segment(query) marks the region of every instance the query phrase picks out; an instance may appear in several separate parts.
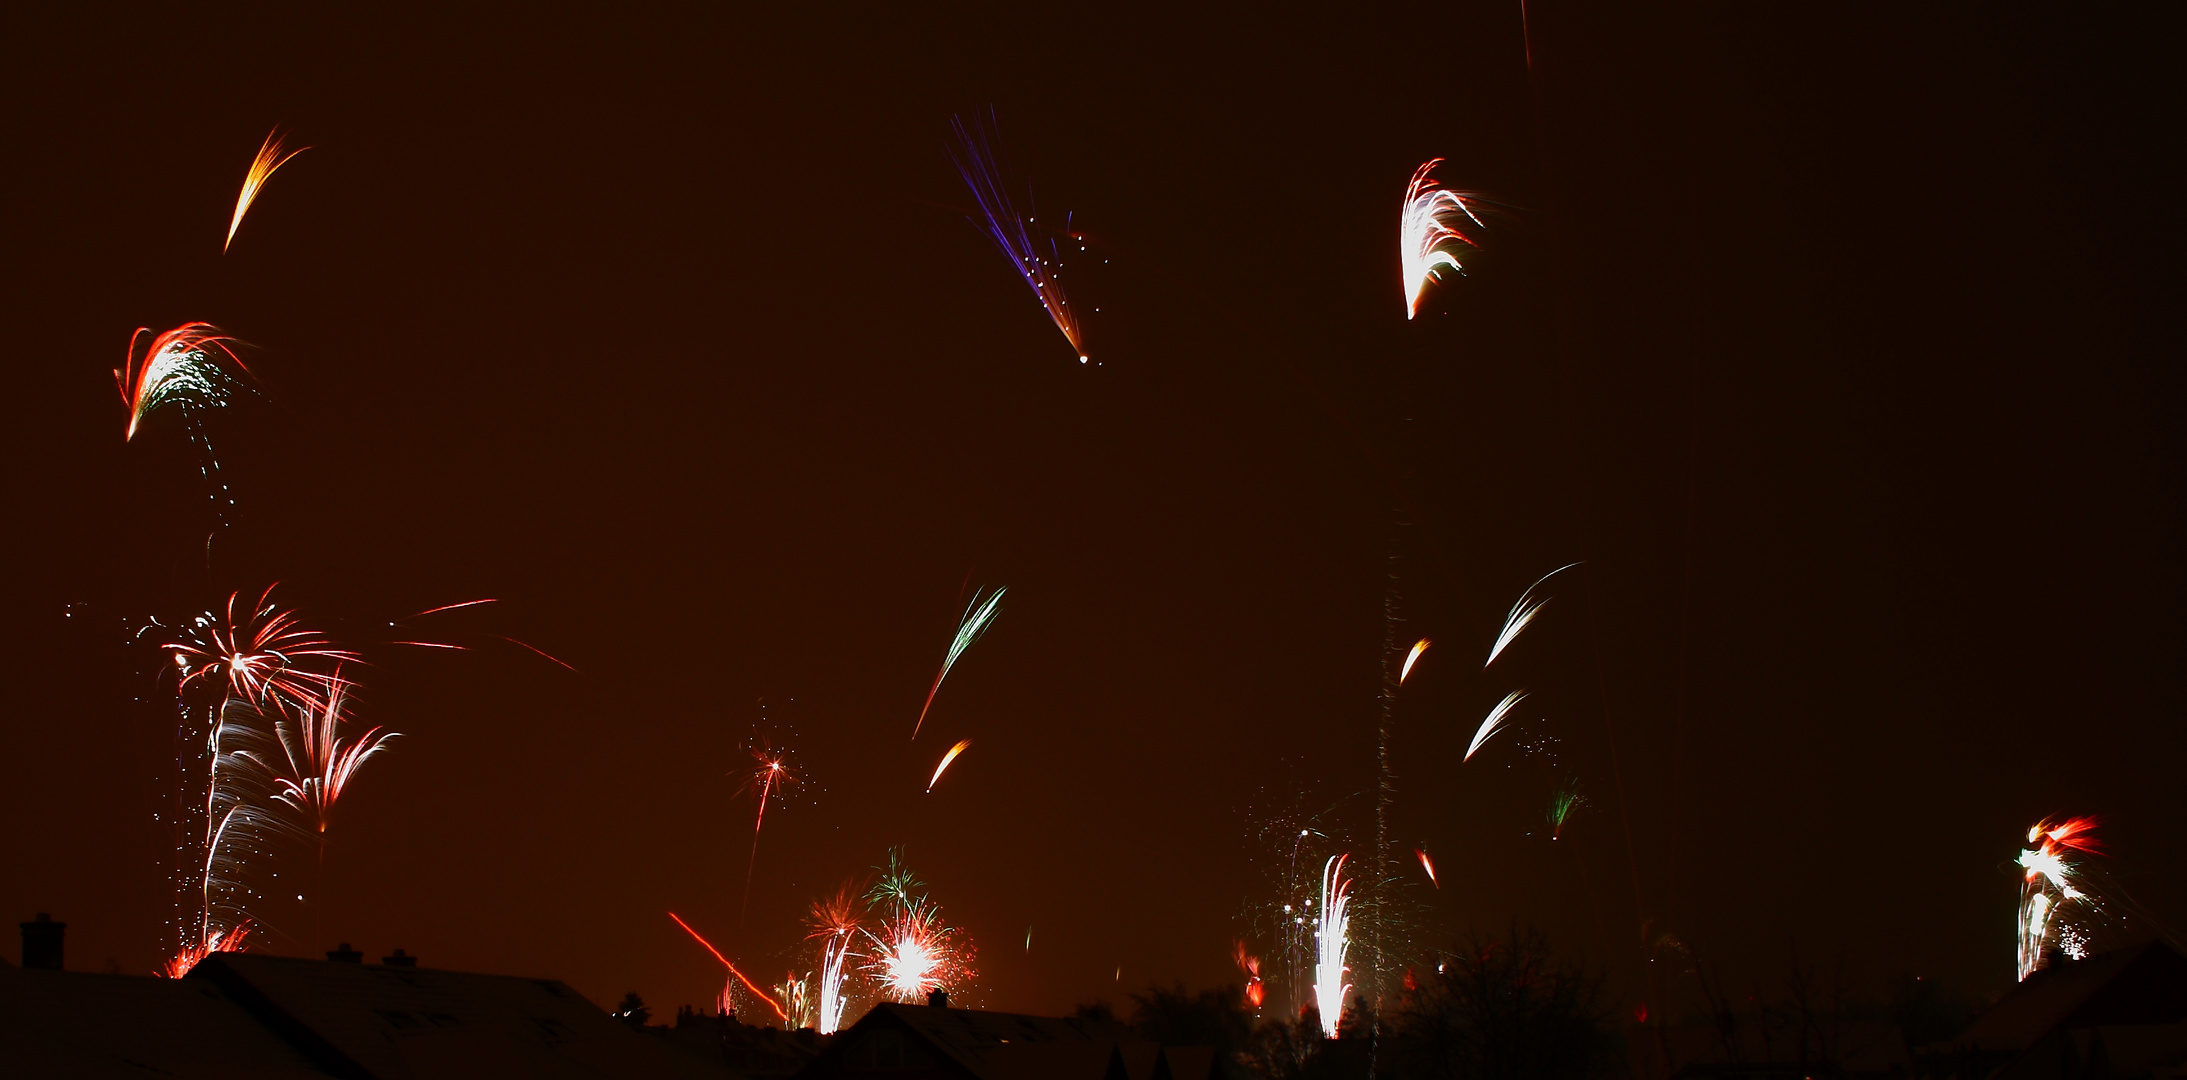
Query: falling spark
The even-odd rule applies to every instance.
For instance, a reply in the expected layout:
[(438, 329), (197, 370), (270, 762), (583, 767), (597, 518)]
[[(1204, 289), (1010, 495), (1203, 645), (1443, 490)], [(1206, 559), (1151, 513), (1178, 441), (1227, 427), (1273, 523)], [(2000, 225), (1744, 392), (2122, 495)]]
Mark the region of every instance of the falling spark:
[(1238, 966), (1248, 977), (1243, 996), (1248, 1007), (1256, 1010), (1260, 1009), (1265, 999), (1265, 985), (1260, 974), (1260, 959), (1251, 953), (1243, 940), (1234, 942), (1234, 959)]
[(986, 632), (998, 613), (998, 605), (1007, 589), (999, 588), (982, 604), (980, 593), (976, 593), (959, 626), (932, 685), (915, 725), (913, 741), (923, 727), (923, 720), (944, 680), (959, 657)]
[(1416, 849), (1416, 856), (1423, 869), (1436, 889), (1440, 888), (1433, 862), (1424, 849)]
[(223, 252), (227, 249), (247, 211), (264, 184), (280, 166), (309, 147), (299, 147), (285, 152), (285, 138), (277, 127), (270, 132), (251, 164), (238, 198), (227, 237), (224, 241)]
[(1466, 249), (1478, 249), (1478, 243), (1461, 230), (1465, 221), (1478, 228), (1486, 228), (1469, 203), (1469, 195), (1440, 187), (1428, 175), (1443, 159), (1438, 157), (1418, 167), (1407, 189), (1401, 213), (1401, 259), (1406, 292), (1408, 320), (1416, 316), (1423, 290), (1431, 279), (1440, 283), (1444, 269), (1463, 274), (1462, 256)]
[(178, 692), (194, 685), (220, 685), (223, 693), (257, 705), (284, 701), (308, 709), (321, 708), (328, 693), (343, 683), (340, 675), (313, 671), (297, 666), (307, 661), (340, 662), (358, 660), (357, 653), (340, 648), (322, 633), (300, 627), (298, 615), (271, 602), (275, 585), (268, 585), (255, 604), (238, 614), (239, 593), (231, 593), (222, 615), (206, 613), (194, 618), (179, 640), (166, 645), (179, 672)]
[(1422, 637), (1411, 649), (1403, 663), (1399, 681), (1401, 686), (1419, 658), (1431, 645), (1430, 639)]
[(388, 741), (400, 735), (375, 727), (345, 745), (338, 730), (343, 717), (344, 685), (337, 667), (322, 708), (303, 710), (299, 723), (293, 727), (276, 719), (276, 730), (288, 764), (288, 774), (274, 777), (283, 790), (274, 797), (308, 816), (319, 834), (326, 833), (331, 810), (363, 763), (384, 749)]
[(1326, 862), (1322, 881), (1321, 902), (1317, 915), (1314, 995), (1326, 1038), (1336, 1038), (1345, 1000), (1352, 986), (1344, 981), (1348, 948), (1350, 881), (1341, 876), (1347, 855), (1333, 856)]
[(2022, 981), (2045, 965), (2047, 947), (2055, 943), (2078, 949), (2083, 944), (2070, 928), (2060, 934), (2055, 922), (2065, 904), (2089, 901), (2086, 893), (2078, 887), (2079, 875), (2076, 863), (2067, 857), (2068, 853), (2101, 854), (2101, 845), (2091, 834), (2099, 820), (2093, 817), (2077, 817), (2058, 822), (2040, 821), (2029, 829), (2027, 840), (2033, 846), (2022, 850), (2017, 863), (2025, 870), (2017, 936), (2017, 971)]
[(1512, 691), (1490, 712), (1475, 734), (1463, 760), (1469, 760), (1487, 740), (1500, 730), (1504, 719), (1512, 707), (1526, 696), (1526, 691)]
[(789, 1018), (782, 1006), (753, 983), (727, 958), (709, 942), (673, 912), (668, 912), (669, 916), (673, 920), (721, 962), (729, 972), (753, 994), (766, 1003), (787, 1023)]
[(935, 771), (926, 790), (930, 794), (935, 784), (944, 771), (956, 757), (971, 745), (971, 739), (964, 739), (955, 744), (944, 756)]
[(1533, 599), (1535, 590), (1550, 578), (1580, 564), (1576, 562), (1558, 568), (1545, 575), (1529, 586), (1511, 610), (1484, 664), (1484, 668), (1493, 663), (1499, 654), (1511, 644), (1548, 602), (1551, 598)]
[(815, 902), (811, 908), (809, 940), (821, 940), (822, 960), (818, 989), (817, 1027), (820, 1034), (831, 1034), (839, 1029), (847, 1001), (843, 993), (847, 960), (857, 955), (850, 950), (862, 928), (854, 899), (846, 886), (829, 900)]
[[(950, 147), (951, 158), (978, 205), (983, 221), (977, 221), (1034, 293), (1084, 365), (1088, 360), (1077, 315), (1070, 307), (1059, 278), (1063, 258), (1053, 239), (1035, 240), (1035, 216), (1021, 213), (1013, 206), (1008, 185), (992, 145), (998, 140), (991, 109), (983, 124), (976, 114), (969, 128), (961, 117), (951, 119), (958, 145)], [(1065, 233), (1071, 235), (1067, 218)]]
[[(221, 363), (222, 356), (247, 376), (248, 370), (231, 346), (239, 343), (206, 322), (191, 322), (156, 335), (149, 328), (140, 327), (132, 334), (123, 367), (114, 370), (117, 386), (131, 415), (125, 431), (125, 441), (131, 440), (145, 416), (170, 402), (184, 409), (186, 416), (191, 407), (208, 408), (222, 406), (238, 381)], [(152, 338), (140, 361), (137, 357), (138, 342), (149, 334)]]

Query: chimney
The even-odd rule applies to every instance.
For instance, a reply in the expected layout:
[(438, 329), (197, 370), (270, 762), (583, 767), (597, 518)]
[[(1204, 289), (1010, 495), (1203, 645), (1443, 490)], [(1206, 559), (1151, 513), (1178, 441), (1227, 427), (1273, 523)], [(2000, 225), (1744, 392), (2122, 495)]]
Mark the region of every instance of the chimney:
[(417, 962), (417, 958), (407, 955), (402, 948), (396, 948), (391, 955), (383, 957), (381, 962), (384, 966), (395, 967), (414, 968)]
[(928, 994), (928, 1006), (945, 1010), (948, 1006), (948, 996), (945, 990), (934, 990)]
[(26, 969), (63, 970), (63, 937), (67, 923), (53, 922), (47, 912), (36, 913), (34, 921), (19, 924), (21, 932), (21, 966)]
[(328, 951), (325, 955), (327, 960), (333, 962), (355, 964), (361, 964), (363, 954), (359, 951), (355, 950), (346, 942), (342, 942), (337, 950)]

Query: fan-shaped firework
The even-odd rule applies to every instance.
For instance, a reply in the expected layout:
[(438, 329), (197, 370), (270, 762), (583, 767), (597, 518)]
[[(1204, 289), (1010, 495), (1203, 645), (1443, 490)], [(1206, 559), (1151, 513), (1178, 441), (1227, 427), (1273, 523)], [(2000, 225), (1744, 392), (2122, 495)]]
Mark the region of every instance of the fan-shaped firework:
[(1503, 722), (1512, 708), (1526, 696), (1526, 691), (1512, 691), (1494, 707), (1477, 730), (1463, 759), (1468, 760), (1478, 751), (1485, 742), (1502, 728)]
[(888, 864), (864, 897), (868, 905), (881, 911), (879, 931), (860, 929), (873, 949), (867, 956), (866, 970), (880, 983), (884, 993), (904, 1002), (917, 1002), (935, 990), (947, 991), (971, 979), (972, 944), (942, 920), (939, 908), (923, 893), (923, 885), (904, 863), (901, 849), (891, 849)]
[(811, 911), (809, 940), (820, 940), (822, 952), (817, 991), (817, 1027), (820, 1034), (831, 1034), (839, 1029), (847, 1001), (844, 991), (849, 961), (858, 955), (851, 950), (863, 929), (856, 903), (846, 886), (832, 898), (814, 903)]
[(1552, 598), (1533, 599), (1535, 591), (1549, 578), (1580, 564), (1576, 562), (1558, 568), (1545, 575), (1529, 586), (1511, 610), (1483, 666), (1489, 666), (1519, 635)]
[(1338, 854), (1327, 861), (1322, 877), (1321, 902), (1317, 915), (1314, 995), (1325, 1036), (1336, 1038), (1345, 1001), (1352, 986), (1345, 981), (1350, 927), (1349, 911), (1351, 882), (1342, 875), (1348, 856)]
[(1585, 799), (1580, 793), (1577, 777), (1566, 781), (1554, 792), (1546, 814), (1546, 820), (1552, 827), (1552, 840), (1561, 839), (1561, 831), (1573, 812), (1585, 804)]
[(1421, 656), (1431, 645), (1430, 639), (1424, 638), (1418, 640), (1410, 650), (1402, 665), (1399, 681), (1401, 685), (1409, 675), (1414, 666)]
[[(147, 327), (133, 332), (123, 366), (114, 370), (117, 386), (130, 413), (124, 440), (132, 439), (141, 423), (151, 413), (171, 403), (183, 409), (220, 407), (241, 383), (226, 367), (231, 364), (246, 376), (249, 372), (233, 349), (238, 342), (206, 322), (191, 322), (156, 335)], [(152, 338), (139, 360), (138, 343), (148, 335)]]
[[(976, 114), (969, 128), (961, 117), (951, 119), (958, 143), (950, 148), (951, 157), (982, 215), (976, 222), (1002, 252), (1036, 296), (1083, 364), (1088, 361), (1077, 314), (1070, 306), (1060, 281), (1062, 254), (1053, 239), (1035, 239), (1041, 233), (1029, 195), (1024, 214), (1013, 203), (1012, 186), (993, 146), (999, 142), (991, 110), (984, 119)], [(1064, 235), (1071, 236), (1067, 218)]]
[(285, 138), (276, 127), (269, 134), (254, 158), (240, 191), (223, 248), (224, 252), (231, 243), (236, 231), (259, 191), (274, 172), (291, 158), (309, 147), (298, 147), (293, 150), (285, 150)]
[(982, 603), (981, 593), (976, 593), (960, 623), (915, 724), (913, 740), (923, 727), (923, 721), (941, 685), (960, 656), (985, 633), (997, 615), (999, 604), (1007, 588), (999, 588)]
[(1439, 187), (1428, 175), (1444, 159), (1436, 158), (1419, 167), (1409, 183), (1402, 206), (1400, 248), (1408, 319), (1416, 316), (1423, 290), (1430, 280), (1440, 281), (1444, 270), (1464, 274), (1463, 258), (1478, 247), (1478, 243), (1463, 230), (1467, 223), (1477, 229), (1485, 227), (1469, 202), (1471, 195)]
[(2091, 833), (2099, 821), (2093, 817), (2076, 817), (2057, 822), (2044, 820), (2029, 828), (2027, 840), (2031, 846), (2022, 850), (2017, 861), (2024, 871), (2018, 928), (2017, 955), (2018, 977), (2023, 980), (2045, 965), (2047, 949), (2058, 943), (2058, 919), (2065, 905), (2091, 902), (2080, 885), (2080, 872), (2072, 854), (2101, 854), (2101, 846)]
[(358, 769), (400, 734), (373, 727), (354, 740), (343, 740), (339, 729), (344, 716), (344, 685), (337, 670), (322, 706), (317, 710), (303, 709), (294, 725), (277, 719), (276, 727), (287, 764), (287, 774), (274, 777), (283, 790), (275, 797), (305, 815), (320, 835), (326, 832), (332, 807), (340, 799)]
[[(338, 664), (358, 659), (357, 654), (334, 644), (324, 633), (303, 628), (295, 612), (275, 605), (270, 598), (276, 585), (269, 585), (254, 605), (238, 610), (239, 593), (231, 593), (222, 614), (207, 612), (180, 629), (180, 637), (162, 647), (172, 655), (179, 674), (178, 692), (199, 685), (217, 685), (222, 694), (260, 705), (280, 700), (308, 709), (321, 708), (328, 693), (341, 684)], [(336, 670), (315, 671), (300, 665), (313, 662), (337, 665)]]

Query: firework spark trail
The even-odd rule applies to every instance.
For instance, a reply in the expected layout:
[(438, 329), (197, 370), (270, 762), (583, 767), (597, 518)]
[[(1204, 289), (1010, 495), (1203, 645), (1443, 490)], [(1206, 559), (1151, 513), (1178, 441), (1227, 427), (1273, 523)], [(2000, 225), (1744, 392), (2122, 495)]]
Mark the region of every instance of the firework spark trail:
[(1463, 759), (1468, 761), (1489, 738), (1502, 729), (1502, 722), (1513, 707), (1526, 696), (1526, 690), (1512, 691), (1496, 706), (1492, 709), (1475, 734)]
[(1529, 586), (1511, 610), (1484, 664), (1484, 668), (1494, 663), (1496, 659), (1519, 635), (1552, 598), (1533, 599), (1535, 590), (1551, 577), (1581, 564), (1575, 562), (1558, 568), (1545, 575)]
[(254, 925), (246, 919), (223, 931), (213, 933), (186, 944), (168, 961), (155, 971), (158, 976), (173, 979), (180, 979), (207, 956), (214, 953), (242, 951)]
[(1463, 275), (1462, 256), (1467, 249), (1478, 250), (1478, 243), (1461, 229), (1467, 221), (1477, 228), (1486, 228), (1469, 203), (1470, 195), (1440, 187), (1428, 174), (1444, 160), (1436, 157), (1418, 168), (1409, 183), (1402, 206), (1400, 246), (1408, 319), (1415, 318), (1424, 288), (1430, 280), (1440, 282), (1445, 269)]
[(1260, 959), (1249, 951), (1246, 942), (1239, 940), (1234, 943), (1234, 959), (1237, 965), (1249, 977), (1242, 994), (1248, 1007), (1255, 1010), (1260, 1009), (1265, 999), (1265, 985), (1260, 974)]
[(789, 1019), (782, 1006), (750, 980), (714, 946), (673, 912), (667, 912), (673, 920), (721, 962), (729, 972), (755, 996), (770, 1006), (786, 1024)]
[(923, 721), (941, 685), (960, 656), (986, 632), (998, 614), (998, 606), (1007, 588), (999, 588), (982, 604), (981, 594), (977, 592), (963, 617), (920, 712), (912, 738), (914, 741), (923, 726)]
[(320, 709), (301, 711), (300, 722), (292, 726), (276, 718), (276, 732), (287, 763), (287, 774), (273, 777), (283, 790), (274, 797), (305, 815), (322, 836), (328, 828), (332, 807), (340, 799), (359, 768), (400, 734), (375, 726), (356, 739), (344, 742), (338, 729), (345, 718), (344, 684), (337, 668), (331, 690)]
[[(271, 603), (275, 585), (268, 585), (255, 604), (237, 617), (238, 593), (230, 593), (223, 615), (202, 614), (183, 630), (182, 638), (161, 647), (171, 653), (179, 674), (178, 695), (194, 685), (223, 683), (222, 693), (259, 706), (282, 700), (306, 709), (322, 708), (326, 694), (341, 685), (338, 664), (359, 659), (356, 653), (339, 647), (321, 632), (302, 628), (297, 614)], [(335, 663), (338, 673), (317, 672), (296, 666), (309, 660)]]
[[(206, 322), (191, 322), (155, 335), (149, 327), (139, 327), (131, 336), (123, 366), (114, 370), (117, 387), (131, 416), (125, 430), (125, 441), (129, 441), (148, 414), (170, 403), (184, 410), (187, 419), (190, 407), (209, 408), (221, 406), (240, 381), (222, 365), (222, 358), (248, 376), (248, 370), (232, 347), (241, 343)], [(148, 335), (152, 335), (140, 361), (136, 346)]]
[(1332, 1038), (1337, 1036), (1345, 1000), (1351, 988), (1344, 980), (1349, 942), (1349, 906), (1351, 881), (1342, 877), (1346, 855), (1330, 857), (1325, 865), (1316, 933), (1317, 962), (1315, 968), (1314, 994), (1325, 1036)]
[(854, 899), (846, 886), (831, 899), (813, 903), (810, 921), (812, 928), (807, 940), (818, 939), (822, 942), (822, 964), (819, 976), (817, 1012), (817, 1027), (820, 1034), (831, 1034), (839, 1029), (847, 1001), (843, 991), (847, 971), (846, 962), (858, 955), (851, 950), (862, 928)]
[(1440, 886), (1432, 859), (1424, 849), (1416, 849), (1416, 857), (1434, 887), (1439, 890)]
[(235, 207), (227, 236), (224, 240), (223, 251), (227, 250), (248, 209), (265, 183), (280, 166), (310, 146), (304, 146), (285, 151), (285, 138), (276, 127), (269, 133), (248, 170)]
[(1402, 684), (1421, 656), (1431, 645), (1430, 639), (1424, 637), (1415, 643), (1412, 647), (1403, 663), (1398, 683)]
[(971, 745), (971, 739), (964, 739), (955, 744), (942, 758), (935, 771), (926, 790), (930, 794), (942, 774), (954, 759)]
[(756, 789), (757, 803), (755, 826), (748, 858), (747, 881), (740, 913), (739, 926), (741, 930), (756, 867), (757, 849), (768, 803), (797, 779), (786, 763), (790, 752), (769, 747), (763, 741), (761, 746), (749, 751), (758, 764), (747, 783), (747, 789)]
[(961, 939), (958, 931), (942, 922), (939, 908), (924, 893), (913, 894), (924, 887), (903, 861), (901, 849), (891, 849), (888, 865), (864, 897), (869, 905), (888, 907), (879, 934), (860, 928), (874, 948), (866, 968), (890, 995), (903, 1002), (916, 1002), (936, 990), (946, 991), (972, 978), (972, 946)]
[[(950, 147), (950, 156), (979, 207), (983, 221), (975, 221), (1009, 260), (1034, 293), (1083, 364), (1088, 361), (1077, 314), (1071, 309), (1059, 279), (1062, 257), (1053, 240), (1036, 241), (1030, 225), (1038, 224), (1032, 213), (1021, 215), (1012, 203), (1009, 184), (992, 146), (998, 141), (991, 109), (984, 121), (976, 115), (969, 129), (961, 117), (951, 118), (958, 145)], [(1071, 235), (1067, 219), (1065, 233)]]
[(2086, 893), (2078, 887), (2080, 875), (2076, 863), (2068, 858), (2069, 853), (2101, 854), (2101, 845), (2091, 834), (2099, 820), (2093, 817), (2077, 817), (2054, 823), (2046, 819), (2029, 828), (2026, 842), (2035, 846), (2023, 849), (2017, 860), (2024, 873), (2017, 939), (2017, 976), (2023, 981), (2046, 964), (2045, 952), (2057, 935), (2056, 923), (2061, 908), (2072, 902), (2090, 902)]
[(784, 981), (772, 987), (787, 1009), (786, 1026), (792, 1030), (815, 1027), (816, 1006), (811, 993), (809, 976), (801, 977), (794, 972), (786, 972)]
[(1554, 792), (1546, 815), (1547, 821), (1552, 827), (1552, 840), (1560, 839), (1562, 829), (1572, 813), (1586, 802), (1579, 792), (1577, 777), (1568, 780)]

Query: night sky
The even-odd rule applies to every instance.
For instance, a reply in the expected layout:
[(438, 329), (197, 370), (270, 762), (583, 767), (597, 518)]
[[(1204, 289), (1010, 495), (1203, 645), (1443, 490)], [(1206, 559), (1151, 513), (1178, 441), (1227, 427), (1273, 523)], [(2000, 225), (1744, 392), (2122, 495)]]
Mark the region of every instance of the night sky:
[[(1616, 14), (1535, 4), (1532, 81), (1516, 2), (1286, 14), (1266, 6), (1148, 17), (999, 5), (944, 14), (543, 12), (528, 5), (427, 16), (126, 8), (10, 16), (4, 270), (11, 339), (10, 471), (0, 915), (65, 919), (71, 968), (147, 972), (164, 958), (161, 806), (174, 790), (162, 657), (129, 634), (272, 582), (311, 619), (345, 635), (451, 600), (501, 599), (452, 623), (471, 652), (370, 647), (357, 718), (404, 732), (335, 810), (320, 948), (407, 949), (430, 967), (560, 977), (602, 1003), (635, 988), (659, 1011), (712, 999), (722, 972), (666, 918), (675, 910), (768, 980), (808, 960), (803, 909), (901, 847), (980, 956), (966, 1004), (1047, 1014), (1167, 981), (1237, 981), (1229, 953), (1266, 893), (1258, 823), (1275, 808), (1316, 810), (1334, 845), (1369, 857), (1387, 582), (1402, 644), (1434, 638), (1394, 709), (1392, 846), (1434, 854), (1442, 887), (1400, 863), (1418, 958), (1473, 931), (1531, 924), (1641, 998), (1641, 921), (1739, 978), (1780, 978), (1793, 952), (1874, 979), (1906, 971), (1986, 994), (2011, 981), (2017, 839), (2045, 814), (2103, 815), (2122, 941), (2187, 920), (2178, 357), (2174, 293), (2178, 27), (2064, 8), (1659, 6)], [(206, 422), (238, 504), (206, 555), (203, 483), (172, 416), (127, 443), (111, 376), (132, 330), (205, 319), (246, 340), (258, 390)], [(1082, 365), (983, 235), (945, 151), (951, 115), (990, 105), (1039, 209), (1088, 235), (1064, 269), (1096, 365)], [(1395, 235), (1405, 180), (1436, 155), (1441, 180), (1499, 203), (1484, 254), (1404, 320)], [(1507, 737), (1460, 761), (1488, 706), (1523, 685), (1525, 719), (1590, 803), (1549, 840), (1547, 768)], [(755, 724), (795, 749), (806, 783), (767, 817), (743, 909), (754, 801), (740, 792)], [(910, 727), (972, 587), (1009, 587), (995, 628), (957, 664), (915, 743)], [(220, 247), (244, 168), (277, 122), (311, 146), (269, 181), (225, 256)], [(1533, 578), (1583, 559), (1509, 656), (1479, 669), (1506, 610)], [(308, 919), (269, 900), (265, 949), (311, 953)], [(931, 795), (921, 789), (943, 750), (974, 740)], [(571, 663), (574, 674), (487, 635), (516, 636)], [(1656, 1000), (1677, 1006), (1691, 985), (1660, 973)]]

